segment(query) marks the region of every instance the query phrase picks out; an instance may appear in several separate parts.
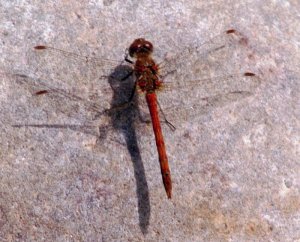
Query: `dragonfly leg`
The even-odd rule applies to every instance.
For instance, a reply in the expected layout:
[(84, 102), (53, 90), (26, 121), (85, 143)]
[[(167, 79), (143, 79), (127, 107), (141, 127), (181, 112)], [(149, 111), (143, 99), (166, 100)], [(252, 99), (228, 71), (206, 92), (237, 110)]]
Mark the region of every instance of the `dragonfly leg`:
[(127, 58), (129, 57), (125, 56), (125, 61), (131, 64), (133, 64), (135, 63), (131, 60)]
[(134, 62), (128, 58), (129, 53), (128, 55), (128, 49), (126, 49), (125, 54), (124, 60), (127, 62), (131, 64), (134, 64)]
[(157, 101), (159, 109), (161, 113), (165, 123), (166, 123), (173, 132), (174, 130), (175, 132), (176, 128), (171, 122), (167, 120), (166, 116), (163, 111), (159, 102)]

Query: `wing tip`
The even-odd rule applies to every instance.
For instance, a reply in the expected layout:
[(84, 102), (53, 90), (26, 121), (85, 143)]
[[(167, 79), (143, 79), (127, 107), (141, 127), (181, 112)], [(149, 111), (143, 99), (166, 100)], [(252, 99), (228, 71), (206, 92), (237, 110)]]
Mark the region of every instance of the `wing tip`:
[(234, 29), (228, 29), (226, 32), (226, 34), (229, 34), (236, 33), (236, 30)]
[(37, 95), (42, 95), (48, 93), (48, 91), (46, 90), (42, 90), (38, 91), (34, 94)]
[(256, 76), (255, 73), (250, 72), (246, 72), (245, 71), (244, 76)]
[(33, 49), (40, 50), (47, 49), (47, 46), (42, 45), (38, 45), (33, 47), (35, 48)]

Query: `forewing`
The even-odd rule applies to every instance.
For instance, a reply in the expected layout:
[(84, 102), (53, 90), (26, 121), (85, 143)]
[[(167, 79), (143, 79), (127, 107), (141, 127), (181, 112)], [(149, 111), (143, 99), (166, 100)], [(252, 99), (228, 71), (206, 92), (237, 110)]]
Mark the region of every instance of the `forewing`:
[(47, 46), (36, 46), (29, 50), (28, 49), (27, 56), (28, 66), (30, 71), (30, 75), (54, 83), (59, 80), (59, 86), (73, 87), (84, 86), (89, 87), (88, 93), (95, 93), (95, 90), (99, 90), (100, 86), (105, 86), (107, 82), (107, 79), (117, 66), (121, 64), (123, 61), (112, 60), (101, 58), (93, 58)]
[(231, 73), (237, 73), (241, 67), (246, 65), (245, 60), (251, 55), (252, 51), (247, 37), (235, 29), (230, 29), (221, 33), (202, 43), (184, 48), (176, 55), (167, 59), (162, 63), (160, 65), (160, 73), (163, 80), (171, 78), (178, 78), (178, 75), (185, 78), (181, 80), (202, 79), (217, 75), (225, 75)]

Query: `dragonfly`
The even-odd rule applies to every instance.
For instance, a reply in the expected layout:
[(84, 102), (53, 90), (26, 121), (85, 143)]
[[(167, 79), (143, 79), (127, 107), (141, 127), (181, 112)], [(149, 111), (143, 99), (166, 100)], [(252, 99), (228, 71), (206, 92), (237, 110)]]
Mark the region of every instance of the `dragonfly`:
[[(169, 120), (167, 113), (180, 118), (197, 116), (198, 112), (206, 107), (222, 105), (251, 95), (261, 82), (259, 76), (250, 70), (239, 71), (233, 71), (226, 75), (228, 70), (223, 70), (222, 75), (209, 76), (204, 78), (201, 74), (197, 73), (188, 80), (183, 77), (184, 81), (167, 81), (169, 77), (183, 70), (187, 72), (189, 58), (193, 58), (197, 61), (191, 61), (192, 65), (203, 66), (210, 70), (211, 65), (205, 65), (205, 61), (215, 55), (229, 57), (234, 58), (237, 53), (246, 53), (249, 59), (252, 55), (248, 43), (248, 39), (241, 33), (234, 29), (229, 29), (203, 43), (186, 47), (174, 56), (164, 59), (161, 63), (157, 63), (152, 56), (154, 48), (151, 42), (143, 38), (135, 39), (126, 51), (124, 58), (120, 61), (101, 58), (94, 58), (73, 53), (49, 46), (43, 45), (34, 46), (33, 54), (39, 56), (36, 66), (43, 68), (35, 68), (35, 74), (56, 81), (63, 72), (56, 60), (64, 60), (68, 59), (71, 67), (85, 64), (89, 67), (85, 73), (85, 77), (78, 81), (92, 78), (98, 81), (108, 76), (116, 66), (126, 63), (130, 67), (128, 72), (121, 77), (113, 77), (119, 82), (125, 82), (130, 77), (135, 76), (134, 82), (131, 86), (125, 102), (107, 108), (101, 100), (102, 105), (86, 99), (65, 90), (63, 82), (59, 82), (60, 87), (56, 87), (39, 79), (34, 83), (41, 89), (34, 91), (34, 96), (41, 96), (50, 94), (59, 95), (83, 103), (92, 111), (102, 115), (124, 107), (130, 104), (137, 93), (144, 93), (150, 116), (155, 138), (163, 184), (168, 198), (172, 198), (172, 179), (160, 119), (174, 131), (176, 129), (173, 123)], [(32, 85), (31, 77), (19, 73), (18, 77), (25, 84)], [(186, 105), (180, 98), (180, 93), (187, 93), (192, 102)], [(157, 92), (162, 93), (170, 93), (165, 100), (157, 101)], [(160, 104), (171, 104), (166, 114)], [(100, 91), (105, 94), (112, 92), (101, 86)], [(216, 69), (220, 68), (221, 64), (214, 60), (217, 65)], [(44, 65), (51, 66), (45, 72)], [(52, 77), (54, 67), (56, 76)], [(83, 72), (79, 67), (80, 76)], [(197, 93), (203, 88), (202, 94)], [(78, 80), (78, 75), (73, 79)]]

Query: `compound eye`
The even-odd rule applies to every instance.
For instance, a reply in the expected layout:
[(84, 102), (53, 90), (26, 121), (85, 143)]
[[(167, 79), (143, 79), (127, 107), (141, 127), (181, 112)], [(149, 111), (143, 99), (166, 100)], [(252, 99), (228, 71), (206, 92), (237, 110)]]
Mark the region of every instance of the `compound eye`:
[(152, 44), (151, 44), (148, 42), (146, 42), (142, 48), (149, 51), (150, 52), (152, 52), (153, 47)]

